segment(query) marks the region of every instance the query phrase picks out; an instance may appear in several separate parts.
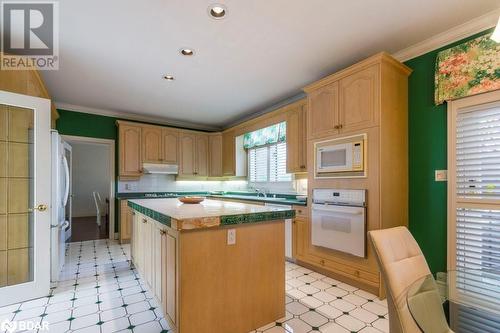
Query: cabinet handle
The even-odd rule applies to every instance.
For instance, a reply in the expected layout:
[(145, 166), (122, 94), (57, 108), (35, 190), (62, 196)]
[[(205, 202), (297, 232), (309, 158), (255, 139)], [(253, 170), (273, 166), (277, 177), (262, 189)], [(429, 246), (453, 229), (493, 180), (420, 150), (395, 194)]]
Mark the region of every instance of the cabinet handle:
[(357, 269), (354, 273), (355, 276), (358, 277), (360, 276), (360, 273)]
[(343, 125), (341, 124), (339, 124), (339, 129), (342, 129), (343, 127)]
[(164, 230), (159, 230), (160, 235), (165, 235), (166, 233), (166, 231)]
[(322, 259), (321, 258), (320, 263), (321, 265), (325, 265), (325, 261)]
[(143, 223), (147, 223), (147, 219), (143, 219), (142, 222)]
[(341, 128), (340, 125), (336, 125), (335, 124), (334, 129), (340, 129)]
[(302, 210), (300, 210), (296, 211), (300, 214), (302, 214)]
[(305, 169), (307, 167), (305, 165), (301, 165), (300, 167), (301, 169)]

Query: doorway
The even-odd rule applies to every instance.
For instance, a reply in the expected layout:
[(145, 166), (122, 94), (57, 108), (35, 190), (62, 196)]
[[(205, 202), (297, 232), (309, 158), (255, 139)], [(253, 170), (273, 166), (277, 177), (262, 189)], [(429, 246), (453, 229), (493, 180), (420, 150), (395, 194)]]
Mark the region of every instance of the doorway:
[(68, 208), (72, 218), (71, 227), (71, 235), (67, 242), (76, 242), (103, 239), (114, 239), (114, 196), (115, 184), (114, 161), (115, 155), (114, 150), (115, 144), (114, 140), (99, 139), (86, 137), (64, 136), (62, 137), (71, 147), (72, 154), (71, 159), (71, 204)]

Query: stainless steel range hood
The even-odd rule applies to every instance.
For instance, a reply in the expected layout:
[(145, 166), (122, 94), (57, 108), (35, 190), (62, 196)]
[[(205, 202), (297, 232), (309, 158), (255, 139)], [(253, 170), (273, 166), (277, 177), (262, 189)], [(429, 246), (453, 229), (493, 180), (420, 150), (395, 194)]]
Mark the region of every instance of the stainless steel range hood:
[(143, 165), (143, 169), (145, 174), (174, 174), (172, 175), (178, 174), (178, 165), (172, 164), (162, 164), (148, 163), (144, 163)]

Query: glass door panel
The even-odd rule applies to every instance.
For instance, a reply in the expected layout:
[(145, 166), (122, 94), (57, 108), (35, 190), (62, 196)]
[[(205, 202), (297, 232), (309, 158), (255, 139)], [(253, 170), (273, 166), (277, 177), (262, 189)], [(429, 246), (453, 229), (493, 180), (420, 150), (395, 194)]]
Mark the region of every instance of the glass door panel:
[[(49, 147), (49, 142), (43, 142), (47, 136), (40, 131), (48, 128), (43, 121), (46, 112), (45, 108), (50, 105), (50, 101), (32, 97), (8, 93), (0, 91), (0, 305), (24, 300), (41, 296), (49, 290), (44, 290), (46, 285), (44, 273), (46, 269), (40, 267), (41, 260), (36, 260), (45, 254), (39, 249), (44, 246), (49, 247), (43, 227), (49, 220), (47, 211), (50, 200), (50, 161), (50, 148), (37, 149), (39, 145), (45, 144)], [(38, 150), (38, 154), (48, 154), (47, 158), (39, 158), (34, 154)], [(43, 175), (47, 178), (38, 184), (36, 180)], [(36, 167), (44, 169), (37, 173)], [(49, 266), (46, 261), (42, 264)], [(34, 127), (37, 122), (39, 127)]]

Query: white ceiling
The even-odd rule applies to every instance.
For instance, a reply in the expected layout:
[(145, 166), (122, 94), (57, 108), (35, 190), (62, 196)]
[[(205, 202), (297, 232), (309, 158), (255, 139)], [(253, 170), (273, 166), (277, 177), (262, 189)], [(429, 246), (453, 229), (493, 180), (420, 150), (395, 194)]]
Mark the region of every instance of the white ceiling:
[[(319, 0), (294, 1), (286, 0), (221, 0), (228, 8), (227, 19), (217, 21), (208, 17), (207, 8), (211, 1), (201, 0), (71, 0), (60, 1), (60, 70), (42, 73), (55, 102), (92, 108), (131, 113), (199, 124), (207, 127), (221, 127), (300, 92), (303, 86), (324, 76), (382, 50), (393, 53), (497, 8), (500, 4), (498, 0), (353, 0), (349, 1)], [(192, 57), (184, 57), (178, 54), (181, 47), (192, 47), (197, 53)], [(177, 79), (171, 83), (162, 79), (164, 73), (173, 74)]]

